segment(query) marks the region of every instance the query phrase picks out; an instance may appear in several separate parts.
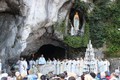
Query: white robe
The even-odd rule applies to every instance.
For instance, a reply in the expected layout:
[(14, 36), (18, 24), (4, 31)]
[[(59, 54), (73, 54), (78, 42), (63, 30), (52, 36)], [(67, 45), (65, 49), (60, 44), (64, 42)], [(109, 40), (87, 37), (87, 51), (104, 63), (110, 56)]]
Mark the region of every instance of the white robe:
[(19, 65), (19, 72), (22, 74), (26, 74), (26, 63), (23, 61), (19, 61), (17, 62)]
[(68, 62), (64, 61), (64, 71), (67, 71), (67, 63)]
[(39, 60), (38, 58), (35, 62), (36, 66), (37, 65), (39, 64)]
[(76, 19), (74, 16), (74, 26), (75, 30), (79, 30), (79, 19)]
[(96, 59), (95, 62), (95, 68), (94, 73), (96, 73), (97, 75), (98, 71), (98, 59)]
[(25, 66), (24, 70), (24, 74), (27, 75), (27, 73), (28, 65), (26, 60), (24, 60), (24, 66)]
[(69, 62), (70, 61), (66, 61), (66, 71), (69, 72), (69, 64), (68, 66)]
[(79, 71), (80, 77), (83, 73), (84, 67), (84, 62), (82, 58), (80, 61), (80, 73)]
[(74, 35), (77, 35), (78, 34), (79, 26), (79, 19), (76, 19), (74, 16)]
[(39, 64), (46, 64), (46, 61), (44, 57), (40, 57), (39, 60)]
[(68, 62), (68, 72), (71, 72), (71, 67), (72, 61), (70, 59)]
[(104, 72), (104, 62), (102, 60), (98, 62), (98, 66), (100, 74), (102, 72)]
[(29, 63), (30, 68), (34, 67), (32, 66), (35, 65), (35, 61), (34, 60), (30, 60)]
[(60, 63), (60, 74), (64, 72), (64, 62), (62, 60)]
[(52, 61), (50, 60), (48, 61), (47, 62), (48, 65), (52, 65)]
[(98, 73), (97, 66), (97, 60), (94, 59), (91, 64), (91, 71), (95, 73)]
[(80, 61), (78, 59), (76, 62), (76, 71), (75, 71), (77, 75), (81, 75), (79, 74), (80, 70)]
[(56, 74), (57, 74), (57, 60), (53, 60), (52, 63), (54, 65), (54, 69), (55, 68), (53, 73)]
[(74, 59), (72, 62), (71, 68), (71, 72), (75, 73), (76, 69), (75, 70), (76, 66), (76, 61)]
[(57, 75), (60, 74), (60, 61), (57, 61)]
[(0, 74), (2, 70), (2, 63), (0, 61)]
[(104, 72), (106, 71), (110, 72), (109, 71), (110, 62), (106, 60), (104, 62)]

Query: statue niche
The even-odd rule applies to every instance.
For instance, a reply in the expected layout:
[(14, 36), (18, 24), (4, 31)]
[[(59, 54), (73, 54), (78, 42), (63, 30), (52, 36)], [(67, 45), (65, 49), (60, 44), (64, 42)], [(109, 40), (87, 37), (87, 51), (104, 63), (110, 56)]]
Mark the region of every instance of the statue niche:
[(81, 10), (77, 10), (73, 8), (72, 8), (69, 16), (70, 24), (69, 31), (71, 36), (83, 35), (84, 33), (84, 29), (85, 19), (82, 11)]

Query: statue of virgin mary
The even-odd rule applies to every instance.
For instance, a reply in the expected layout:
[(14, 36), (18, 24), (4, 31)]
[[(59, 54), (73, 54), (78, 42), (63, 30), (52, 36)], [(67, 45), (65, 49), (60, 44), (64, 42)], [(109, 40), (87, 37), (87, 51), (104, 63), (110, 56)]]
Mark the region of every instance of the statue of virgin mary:
[(75, 31), (75, 34), (76, 36), (79, 30), (79, 16), (77, 11), (76, 14), (74, 16), (74, 22), (73, 23)]

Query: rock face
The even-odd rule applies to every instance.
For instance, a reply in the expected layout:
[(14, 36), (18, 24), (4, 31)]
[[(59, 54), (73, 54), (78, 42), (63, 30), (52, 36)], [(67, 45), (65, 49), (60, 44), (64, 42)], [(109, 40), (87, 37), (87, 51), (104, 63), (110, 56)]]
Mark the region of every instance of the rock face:
[(107, 59), (110, 61), (110, 69), (112, 73), (113, 71), (114, 73), (115, 69), (119, 69), (120, 71), (120, 58), (111, 58)]
[(56, 41), (58, 37), (53, 35), (54, 31), (52, 27), (52, 24), (53, 26), (55, 22), (65, 19), (65, 16), (69, 10), (72, 4), (73, 0), (0, 0), (0, 59), (2, 59), (2, 62), (6, 64), (10, 61), (7, 60), (13, 59), (14, 60), (19, 58), (21, 54), (21, 53), (27, 55), (36, 52), (40, 47), (41, 46), (45, 44), (49, 44), (51, 43), (55, 45), (61, 45)]

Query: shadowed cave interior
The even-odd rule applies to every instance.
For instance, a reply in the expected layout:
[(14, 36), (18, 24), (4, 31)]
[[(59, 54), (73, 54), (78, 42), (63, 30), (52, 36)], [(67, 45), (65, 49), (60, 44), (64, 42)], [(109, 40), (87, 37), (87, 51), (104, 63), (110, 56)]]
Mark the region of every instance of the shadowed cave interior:
[(46, 44), (48, 45), (44, 45), (41, 47), (39, 49), (35, 54), (34, 56), (35, 58), (39, 58), (41, 55), (42, 53), (47, 61), (48, 57), (49, 58), (52, 60), (54, 58), (58, 59), (56, 58), (60, 59), (64, 59), (65, 57), (65, 49), (61, 47), (52, 45), (53, 44)]

